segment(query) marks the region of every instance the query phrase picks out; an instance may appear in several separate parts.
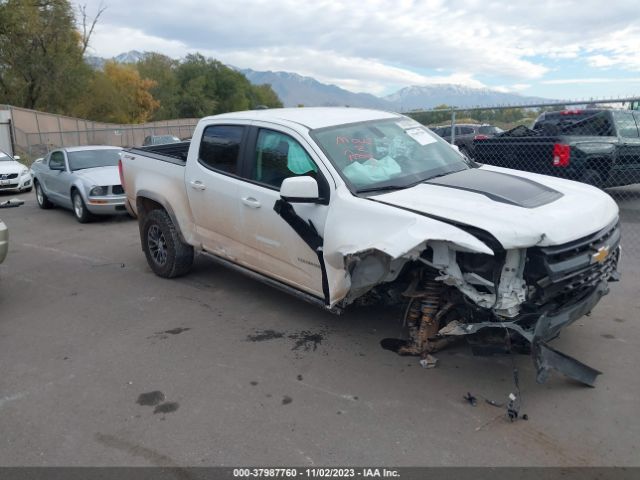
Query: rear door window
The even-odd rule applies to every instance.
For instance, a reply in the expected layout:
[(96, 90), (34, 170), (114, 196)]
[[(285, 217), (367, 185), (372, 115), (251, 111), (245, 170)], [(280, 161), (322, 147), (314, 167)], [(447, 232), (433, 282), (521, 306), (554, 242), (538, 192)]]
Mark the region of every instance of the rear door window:
[(214, 170), (236, 175), (238, 174), (238, 162), (240, 155), (240, 149), (245, 130), (245, 126), (233, 125), (213, 125), (205, 128), (199, 150), (199, 163), (208, 168)]
[(456, 132), (460, 135), (470, 135), (474, 133), (474, 131), (473, 127), (469, 127), (461, 126), (463, 127), (459, 127), (459, 132)]

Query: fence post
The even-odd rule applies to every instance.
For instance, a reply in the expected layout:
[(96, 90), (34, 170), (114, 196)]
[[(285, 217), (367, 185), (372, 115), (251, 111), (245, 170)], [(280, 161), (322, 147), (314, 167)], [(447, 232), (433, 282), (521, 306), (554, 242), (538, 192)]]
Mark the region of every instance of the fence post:
[(454, 145), (455, 143), (455, 137), (456, 117), (456, 111), (452, 108), (451, 115), (451, 144)]

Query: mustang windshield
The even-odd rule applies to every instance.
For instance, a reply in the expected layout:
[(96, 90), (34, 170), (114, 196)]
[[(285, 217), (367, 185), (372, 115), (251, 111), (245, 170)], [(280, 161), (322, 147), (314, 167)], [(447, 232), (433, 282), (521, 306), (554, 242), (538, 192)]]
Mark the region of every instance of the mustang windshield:
[(442, 139), (418, 123), (408, 118), (381, 120), (323, 128), (310, 132), (313, 137), (353, 191), (358, 192), (406, 188), (431, 178), (459, 171), (473, 167), (473, 163), (455, 151)]
[(116, 149), (102, 149), (100, 150), (84, 150), (72, 152), (68, 152), (69, 167), (71, 171), (81, 170), (84, 169), (109, 166), (117, 166), (120, 156), (120, 150)]

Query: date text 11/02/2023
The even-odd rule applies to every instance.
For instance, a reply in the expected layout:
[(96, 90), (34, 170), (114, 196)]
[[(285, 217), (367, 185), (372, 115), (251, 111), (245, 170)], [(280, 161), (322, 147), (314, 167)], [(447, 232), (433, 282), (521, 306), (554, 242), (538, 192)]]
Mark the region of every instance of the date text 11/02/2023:
[(315, 478), (400, 478), (400, 474), (397, 470), (385, 468), (238, 468), (233, 470), (233, 478), (294, 478), (298, 477)]

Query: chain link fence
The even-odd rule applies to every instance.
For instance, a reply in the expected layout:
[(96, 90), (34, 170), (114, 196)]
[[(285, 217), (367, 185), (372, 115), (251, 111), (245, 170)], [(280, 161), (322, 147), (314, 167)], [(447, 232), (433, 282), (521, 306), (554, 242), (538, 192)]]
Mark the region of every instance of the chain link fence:
[(525, 105), (413, 111), (408, 114), (451, 143), (457, 145), (460, 151), (476, 162), (564, 178), (593, 185), (606, 191), (618, 203), (623, 231), (623, 249), (628, 254), (640, 259), (640, 97), (632, 98)]

